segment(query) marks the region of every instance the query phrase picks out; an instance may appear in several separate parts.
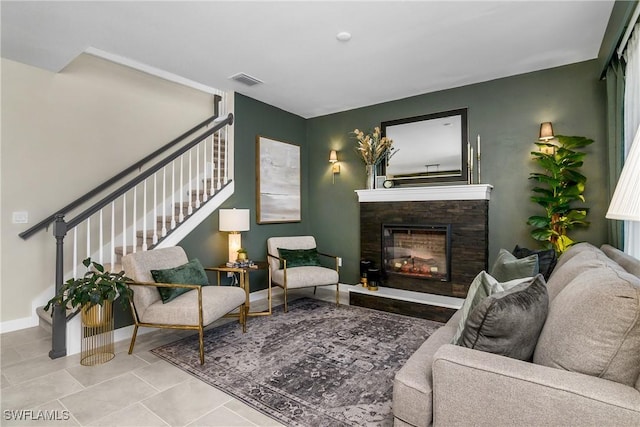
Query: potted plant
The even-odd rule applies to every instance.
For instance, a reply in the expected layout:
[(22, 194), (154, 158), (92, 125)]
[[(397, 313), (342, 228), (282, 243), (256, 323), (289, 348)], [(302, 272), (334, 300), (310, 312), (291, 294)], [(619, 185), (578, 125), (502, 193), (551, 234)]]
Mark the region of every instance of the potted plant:
[(247, 250), (243, 248), (239, 248), (237, 251), (238, 256), (236, 260), (243, 261), (248, 259)]
[[(124, 271), (116, 273), (106, 271), (102, 265), (88, 258), (83, 261), (83, 265), (88, 268), (84, 276), (67, 280), (59, 291), (57, 295), (47, 302), (44, 310), (48, 310), (54, 304), (59, 304), (65, 308), (72, 308), (81, 307), (83, 324), (90, 326), (98, 326), (111, 319), (109, 315), (104, 315), (105, 311), (101, 310), (106, 305), (110, 307), (113, 301), (119, 296), (124, 307), (126, 307), (133, 293), (126, 283), (131, 280), (125, 276)], [(110, 309), (105, 312), (111, 313)]]
[(530, 233), (534, 239), (543, 242), (547, 249), (553, 248), (559, 256), (569, 247), (576, 242), (567, 235), (567, 232), (577, 226), (588, 226), (589, 222), (585, 221), (588, 211), (587, 207), (575, 207), (574, 202), (585, 202), (584, 193), (587, 178), (579, 172), (586, 154), (577, 150), (595, 142), (590, 139), (578, 136), (567, 136), (557, 135), (558, 145), (548, 142), (535, 142), (541, 150), (537, 152), (531, 152), (535, 161), (546, 171), (542, 173), (531, 173), (529, 177), (541, 185), (533, 188), (534, 195), (530, 199), (544, 208), (545, 215), (535, 215), (528, 218), (527, 223), (535, 228)]

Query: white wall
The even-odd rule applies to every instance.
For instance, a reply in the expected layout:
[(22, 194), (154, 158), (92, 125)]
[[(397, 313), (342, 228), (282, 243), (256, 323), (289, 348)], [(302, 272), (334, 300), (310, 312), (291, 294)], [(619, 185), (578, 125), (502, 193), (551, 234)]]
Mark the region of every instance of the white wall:
[[(50, 230), (40, 232), (24, 242), (18, 234), (193, 126), (213, 114), (213, 95), (192, 89), (89, 55), (81, 55), (61, 72), (56, 74), (8, 60), (1, 59), (1, 126), (0, 169), (1, 186), (0, 201), (1, 220), (0, 299), (0, 320), (5, 330), (7, 325), (27, 325), (34, 316), (31, 302), (45, 289), (53, 284), (55, 241)], [(14, 211), (29, 211), (29, 224), (11, 224)]]

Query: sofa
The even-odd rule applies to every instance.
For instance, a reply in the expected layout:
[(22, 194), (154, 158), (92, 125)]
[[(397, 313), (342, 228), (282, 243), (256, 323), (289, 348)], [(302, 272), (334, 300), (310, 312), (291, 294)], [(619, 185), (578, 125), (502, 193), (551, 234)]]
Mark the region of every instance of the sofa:
[(559, 259), (548, 280), (544, 281), (548, 297), (548, 309), (530, 360), (523, 360), (452, 344), (452, 340), (457, 331), (462, 309), (425, 341), (396, 374), (393, 389), (394, 426), (481, 426), (640, 426), (640, 261), (607, 244), (599, 248), (587, 243), (580, 243), (569, 248)]

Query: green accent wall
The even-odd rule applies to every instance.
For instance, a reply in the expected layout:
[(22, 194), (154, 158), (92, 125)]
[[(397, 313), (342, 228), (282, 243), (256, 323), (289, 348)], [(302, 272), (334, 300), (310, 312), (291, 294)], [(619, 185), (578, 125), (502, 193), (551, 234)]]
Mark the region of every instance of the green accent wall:
[[(309, 169), (309, 196), (312, 230), (324, 249), (343, 257), (342, 282), (357, 283), (359, 268), (359, 207), (354, 190), (364, 188), (365, 182), (364, 166), (354, 150), (355, 141), (348, 135), (354, 128), (371, 129), (384, 121), (467, 107), (468, 111), (469, 137), (473, 142), (480, 133), (482, 144), (482, 182), (494, 185), (489, 206), (489, 266), (501, 247), (512, 250), (515, 245), (536, 247), (537, 243), (530, 238), (526, 218), (541, 211), (529, 199), (533, 185), (527, 178), (535, 167), (529, 152), (535, 150), (540, 122), (551, 121), (557, 134), (588, 136), (596, 141), (589, 147), (583, 170), (588, 178), (585, 196), (590, 209), (590, 228), (572, 233), (579, 240), (587, 240), (598, 245), (606, 241), (606, 221), (604, 217), (608, 203), (606, 187), (607, 154), (605, 136), (605, 82), (598, 80), (600, 70), (596, 60), (570, 65), (412, 97), (307, 120), (307, 132), (311, 158)], [(330, 149), (338, 150), (341, 171), (332, 185), (329, 158)]]
[[(359, 271), (359, 206), (355, 190), (364, 188), (365, 180), (364, 166), (354, 150), (355, 143), (350, 134), (354, 128), (371, 129), (384, 121), (466, 107), (468, 111), (469, 133), (472, 142), (480, 133), (482, 142), (482, 181), (494, 186), (489, 207), (489, 249), (491, 265), (500, 248), (512, 249), (516, 244), (533, 248), (538, 244), (530, 238), (526, 217), (542, 212), (529, 199), (533, 185), (527, 177), (536, 168), (529, 153), (535, 149), (540, 122), (551, 121), (557, 134), (585, 136), (596, 140), (588, 149), (583, 171), (588, 179), (585, 193), (591, 225), (588, 229), (575, 231), (571, 236), (599, 245), (606, 241), (607, 232), (605, 215), (608, 204), (607, 193), (606, 104), (605, 83), (599, 80), (600, 68), (597, 60), (580, 63), (402, 99), (310, 119), (305, 119), (239, 94), (235, 98), (235, 194), (223, 207), (251, 208), (252, 228), (241, 236), (251, 259), (266, 259), (266, 240), (269, 236), (314, 234), (320, 250), (342, 256), (341, 282), (357, 283)], [(288, 224), (258, 225), (255, 221), (255, 137), (259, 134), (300, 145), (302, 157), (302, 222)], [(182, 242), (190, 257), (199, 257), (203, 264), (219, 264), (226, 260), (227, 235), (218, 231), (218, 216), (216, 212)], [(341, 171), (333, 184), (329, 152), (337, 149)], [(255, 273), (252, 277), (252, 290), (263, 289), (267, 279)]]

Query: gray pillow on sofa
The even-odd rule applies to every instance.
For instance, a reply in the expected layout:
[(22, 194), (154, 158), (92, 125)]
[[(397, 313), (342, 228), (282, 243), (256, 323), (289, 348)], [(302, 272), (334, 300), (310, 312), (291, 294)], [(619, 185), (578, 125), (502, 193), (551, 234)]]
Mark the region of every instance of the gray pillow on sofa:
[(539, 274), (529, 280), (515, 286), (508, 290), (491, 295), (479, 304), (470, 314), (465, 325), (460, 342), (461, 346), (501, 355), (521, 360), (531, 361), (537, 341), (546, 319), (548, 308), (548, 296), (543, 275)]
[(491, 269), (490, 275), (500, 282), (505, 282), (519, 278), (532, 277), (539, 273), (538, 256), (535, 254), (519, 259), (515, 256), (505, 249), (500, 249), (498, 256)]
[(502, 283), (499, 282), (485, 271), (482, 271), (476, 276), (471, 284), (465, 300), (461, 309), (461, 314), (456, 333), (450, 342), (453, 344), (460, 344), (460, 338), (470, 312), (485, 299), (492, 294), (505, 291), (523, 282), (531, 279), (531, 277), (523, 279), (517, 279)]

